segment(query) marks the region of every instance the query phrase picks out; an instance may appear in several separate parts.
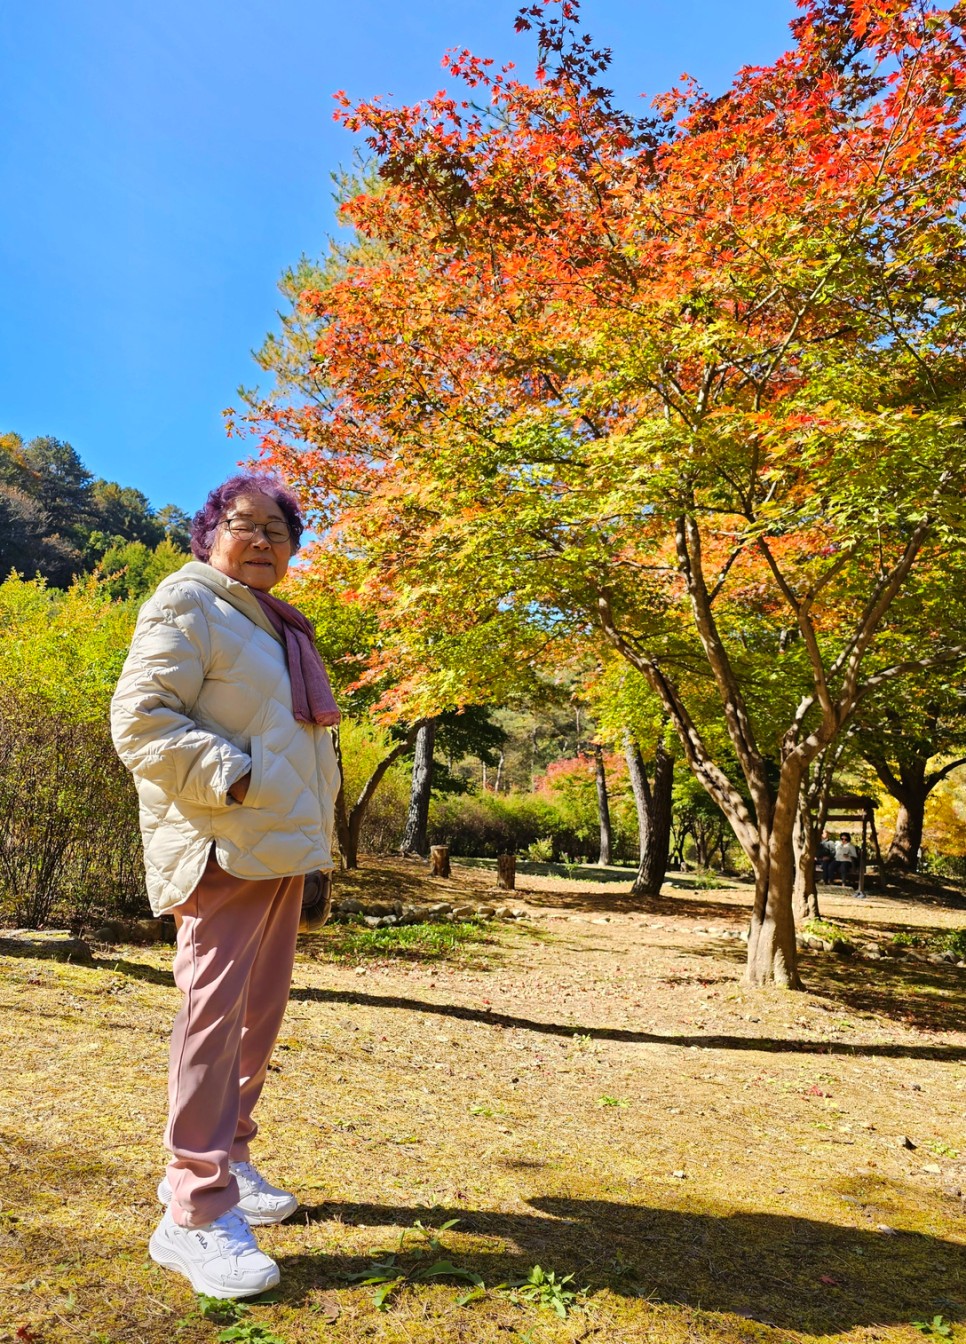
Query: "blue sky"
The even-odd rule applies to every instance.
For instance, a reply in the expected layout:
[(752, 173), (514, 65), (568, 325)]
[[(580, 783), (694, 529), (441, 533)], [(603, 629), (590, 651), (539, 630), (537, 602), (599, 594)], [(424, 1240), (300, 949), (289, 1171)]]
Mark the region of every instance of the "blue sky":
[[(251, 353), (276, 321), (277, 277), (302, 254), (318, 255), (333, 224), (329, 173), (352, 157), (352, 139), (331, 121), (331, 94), (340, 87), (359, 99), (381, 92), (409, 102), (444, 85), (440, 56), (458, 46), (532, 70), (533, 37), (512, 32), (519, 0), (415, 0), (389, 5), (376, 0), (232, 0), (169, 0), (163, 7), (120, 0), (47, 0), (5, 8), (0, 113), (0, 429), (67, 438), (93, 473), (140, 488), (156, 507), (171, 501), (193, 512), (207, 490), (234, 467), (240, 448), (225, 438), (221, 410), (237, 402), (236, 388), (258, 381)], [(582, 26), (615, 52), (609, 81), (627, 106), (670, 86), (685, 69), (711, 91), (724, 88), (739, 65), (769, 61), (787, 46), (792, 0), (584, 0)]]

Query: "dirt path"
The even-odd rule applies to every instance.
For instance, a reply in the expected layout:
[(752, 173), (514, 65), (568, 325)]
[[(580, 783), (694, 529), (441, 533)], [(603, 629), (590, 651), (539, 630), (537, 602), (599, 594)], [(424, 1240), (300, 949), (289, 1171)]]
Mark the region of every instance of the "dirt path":
[[(338, 964), (324, 958), (326, 936), (305, 945), (260, 1119), (259, 1164), (299, 1193), (305, 1207), (290, 1223), (260, 1236), (284, 1270), (278, 1303), (251, 1308), (249, 1340), (510, 1341), (768, 1341), (921, 1339), (913, 1320), (966, 1320), (966, 1162), (966, 971), (917, 961), (842, 961), (826, 953), (805, 955), (806, 994), (746, 991), (740, 983), (748, 892), (671, 889), (648, 914), (631, 910), (617, 883), (530, 878), (516, 896), (533, 917), (434, 965), (360, 953)], [(163, 948), (105, 951), (93, 969), (2, 957), (0, 1040), (0, 1255), (9, 1273), (0, 1295), (0, 1341), (214, 1341), (223, 1325), (200, 1319), (187, 1283), (149, 1265), (144, 1244), (156, 1217), (167, 1030), (177, 1003)], [(409, 1231), (398, 1266), (418, 1272), (419, 1230), (459, 1219), (441, 1238), (452, 1264), (482, 1276), (487, 1292), (463, 1307), (455, 1302), (467, 1286), (444, 1280), (404, 1284), (379, 1312), (371, 1288), (348, 1282)], [(862, 938), (966, 923), (963, 913), (873, 897), (861, 904), (829, 897), (826, 912)], [(582, 1292), (563, 1320), (549, 1308), (497, 1289), (539, 1264)], [(453, 884), (423, 884), (425, 896), (490, 897), (490, 875), (457, 869)], [(409, 868), (378, 865), (360, 883), (386, 893), (416, 881)]]

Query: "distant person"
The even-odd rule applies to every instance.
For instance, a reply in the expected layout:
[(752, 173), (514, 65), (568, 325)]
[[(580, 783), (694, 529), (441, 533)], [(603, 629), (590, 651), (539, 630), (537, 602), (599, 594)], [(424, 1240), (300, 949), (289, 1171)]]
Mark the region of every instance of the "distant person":
[(834, 854), (837, 870), (843, 885), (854, 886), (857, 875), (859, 852), (851, 842), (850, 833), (841, 833), (839, 841), (835, 843)]
[(284, 576), (304, 530), (296, 499), (275, 478), (240, 474), (212, 491), (191, 525), (193, 560), (165, 579), (143, 607), (111, 707), (115, 748), (137, 782), (149, 896), (155, 913), (173, 912), (178, 933), (173, 975), (183, 997), (171, 1038), (166, 1146), (172, 1156), (157, 1193), (166, 1210), (148, 1245), (152, 1260), (187, 1277), (196, 1292), (223, 1299), (255, 1296), (279, 1281), (277, 1264), (259, 1249), (250, 1225), (278, 1223), (297, 1209), (297, 1196), (270, 1185), (250, 1161), (249, 1144), (258, 1131), (253, 1116), (288, 1000), (306, 873), (332, 870), (330, 846), (339, 771), (329, 729), (340, 718), (306, 618), (269, 592)]
[(821, 865), (824, 884), (831, 884), (835, 873), (836, 857), (836, 847), (830, 832), (825, 830), (818, 847), (818, 858)]

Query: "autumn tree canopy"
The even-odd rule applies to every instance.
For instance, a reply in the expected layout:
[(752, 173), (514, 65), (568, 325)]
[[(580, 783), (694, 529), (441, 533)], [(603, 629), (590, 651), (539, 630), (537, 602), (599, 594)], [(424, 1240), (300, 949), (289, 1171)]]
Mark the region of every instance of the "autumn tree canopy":
[[(685, 80), (641, 118), (620, 111), (603, 82), (610, 55), (581, 33), (576, 2), (552, 0), (522, 9), (516, 27), (537, 37), (538, 66), (531, 82), (463, 51), (445, 58), (453, 88), (411, 107), (338, 98), (342, 123), (368, 140), (376, 178), (341, 207), (361, 249), (297, 298), (313, 394), (270, 400), (255, 408), (266, 454), (304, 493), (333, 542), (366, 558), (366, 591), (413, 633), (412, 683), (420, 681), (420, 653), (480, 629), (484, 672), (521, 629), (585, 633), (608, 643), (646, 678), (678, 736), (684, 758), (731, 823), (756, 872), (756, 897), (749, 948), (749, 978), (797, 985), (791, 904), (794, 824), (804, 772), (881, 685), (963, 656), (964, 632), (936, 618), (926, 647), (893, 661), (911, 575), (941, 568), (963, 539), (964, 307), (964, 45), (958, 14), (903, 0), (807, 0), (792, 28), (793, 46), (771, 66), (744, 69), (718, 99)], [(738, 761), (743, 787), (730, 776), (723, 757)]]

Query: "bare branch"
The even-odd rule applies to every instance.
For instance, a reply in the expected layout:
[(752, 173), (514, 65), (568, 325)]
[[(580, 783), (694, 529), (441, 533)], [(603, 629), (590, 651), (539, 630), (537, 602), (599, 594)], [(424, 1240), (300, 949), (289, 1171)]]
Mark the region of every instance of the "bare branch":
[(686, 582), (699, 636), (719, 690), (728, 730), (760, 819), (770, 821), (772, 806), (771, 791), (742, 693), (714, 618), (702, 568), (700, 533), (695, 520), (687, 514), (677, 520), (675, 538), (680, 570)]
[(603, 632), (611, 643), (633, 667), (642, 673), (663, 704), (675, 729), (690, 767), (705, 789), (726, 815), (748, 857), (753, 861), (757, 860), (759, 845), (758, 827), (739, 791), (711, 758), (703, 739), (682, 701), (675, 685), (666, 675), (656, 659), (639, 647), (617, 627), (608, 596), (598, 589), (598, 615)]
[(934, 656), (916, 660), (909, 660), (885, 669), (871, 677), (856, 690), (854, 699), (856, 703), (887, 682), (909, 673), (927, 669), (931, 667), (966, 659), (966, 645), (959, 645)]
[(966, 764), (966, 757), (961, 757), (951, 762), (939, 769), (929, 773), (926, 777), (926, 783), (927, 787), (930, 791), (940, 782), (955, 770)]
[(778, 565), (764, 537), (758, 536), (758, 546), (765, 558), (779, 588), (795, 615), (808, 655), (817, 696), (825, 716), (834, 716), (835, 710), (826, 679), (825, 669), (815, 629), (805, 602), (797, 597)]
[(843, 716), (848, 713), (856, 699), (856, 682), (862, 658), (882, 618), (902, 586), (929, 531), (931, 520), (926, 518), (916, 526), (899, 560), (890, 572), (884, 576), (869, 599), (852, 639), (833, 664), (829, 675), (834, 676), (845, 667), (845, 674), (839, 696), (838, 705)]

